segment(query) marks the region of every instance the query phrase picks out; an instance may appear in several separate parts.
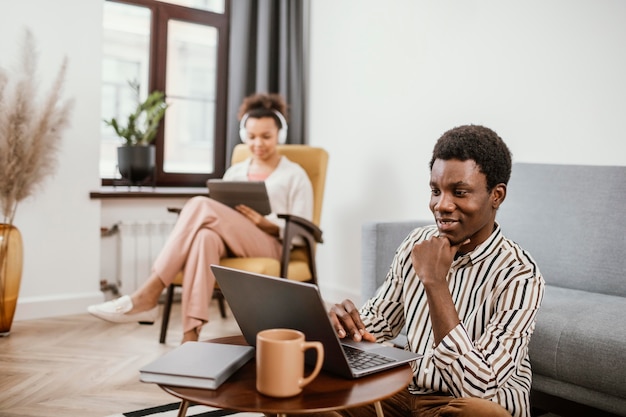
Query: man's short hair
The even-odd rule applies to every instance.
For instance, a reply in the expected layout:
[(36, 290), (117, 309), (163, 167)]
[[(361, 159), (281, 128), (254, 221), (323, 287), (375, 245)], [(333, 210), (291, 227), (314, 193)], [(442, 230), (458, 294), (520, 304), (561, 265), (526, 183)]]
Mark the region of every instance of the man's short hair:
[(456, 159), (461, 161), (474, 160), (480, 171), (486, 176), (488, 190), (492, 190), (496, 185), (502, 183), (507, 184), (510, 178), (512, 161), (511, 153), (504, 141), (491, 129), (478, 125), (464, 125), (449, 130), (440, 137), (435, 145), (429, 166), (431, 170), (436, 159), (447, 160)]

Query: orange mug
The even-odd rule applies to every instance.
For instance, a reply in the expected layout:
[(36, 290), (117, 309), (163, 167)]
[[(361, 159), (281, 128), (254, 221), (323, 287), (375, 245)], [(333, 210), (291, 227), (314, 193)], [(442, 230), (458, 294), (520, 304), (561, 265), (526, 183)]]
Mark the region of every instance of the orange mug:
[[(305, 341), (305, 335), (300, 331), (289, 329), (268, 329), (257, 333), (256, 358), (256, 387), (259, 392), (268, 396), (284, 398), (294, 396), (302, 392), (303, 387), (310, 383), (320, 372), (324, 357), (323, 345), (316, 341)], [(308, 376), (304, 376), (305, 368), (305, 352), (309, 349), (317, 349), (317, 359), (314, 369)]]

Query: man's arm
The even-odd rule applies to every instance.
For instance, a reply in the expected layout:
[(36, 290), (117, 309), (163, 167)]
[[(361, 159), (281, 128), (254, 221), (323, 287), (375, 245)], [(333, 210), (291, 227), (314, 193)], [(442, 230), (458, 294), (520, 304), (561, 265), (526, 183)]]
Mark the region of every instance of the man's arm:
[(473, 340), (468, 331), (461, 322), (449, 289), (447, 276), (455, 251), (447, 239), (433, 237), (414, 246), (411, 255), (413, 265), (426, 293), (434, 339), (433, 363), (437, 367), (451, 392), (456, 396), (473, 396), (490, 399), (527, 358), (527, 348), (534, 326), (535, 317), (543, 295), (543, 280), (532, 265), (525, 265), (509, 260), (500, 259), (501, 265), (510, 265), (490, 272), (507, 278), (502, 280), (501, 288), (494, 289), (494, 303), (489, 309), (493, 312), (477, 340)]
[(469, 239), (456, 245), (451, 245), (448, 239), (444, 237), (433, 236), (429, 239), (416, 243), (411, 252), (411, 260), (417, 276), (423, 285), (426, 293), (433, 332), (436, 345), (461, 322), (448, 287), (447, 275), (455, 255), (461, 246), (469, 243)]
[(472, 340), (467, 329), (460, 323), (445, 336), (433, 351), (433, 363), (437, 367), (451, 392), (456, 396), (472, 396), (491, 399), (509, 380), (511, 376), (517, 373), (523, 362), (527, 360), (527, 349), (534, 326), (535, 318), (542, 299), (544, 288), (543, 280), (528, 269), (518, 269), (507, 272), (511, 278), (502, 292), (500, 292), (492, 307), (494, 313), (484, 327), (484, 331), (477, 340)]
[(362, 337), (368, 341), (381, 341), (393, 339), (400, 333), (405, 323), (403, 295), (403, 282), (404, 270), (411, 267), (410, 260), (403, 255), (409, 252), (403, 248), (410, 248), (416, 240), (425, 234), (424, 228), (418, 228), (411, 232), (405, 239), (397, 250), (386, 278), (384, 282), (373, 297), (366, 301), (364, 306), (359, 311), (350, 300), (346, 300), (339, 304), (334, 305), (328, 313), (339, 337), (349, 336), (358, 341)]

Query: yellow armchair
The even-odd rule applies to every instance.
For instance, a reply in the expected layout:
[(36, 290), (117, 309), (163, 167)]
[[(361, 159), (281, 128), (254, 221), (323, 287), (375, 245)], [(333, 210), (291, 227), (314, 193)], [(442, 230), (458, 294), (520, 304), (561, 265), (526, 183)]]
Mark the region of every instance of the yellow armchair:
[[(328, 159), (328, 153), (322, 148), (305, 145), (278, 145), (278, 152), (294, 162), (300, 164), (307, 173), (312, 185), (314, 197), (314, 205), (312, 222), (297, 216), (285, 214), (278, 215), (286, 220), (283, 243), (283, 255), (281, 260), (260, 257), (248, 258), (221, 258), (220, 265), (251, 272), (317, 284), (317, 275), (315, 259), (316, 243), (322, 243), (322, 232), (319, 227), (321, 217)], [(179, 273), (173, 284), (168, 287), (164, 307), (160, 338), (160, 344), (165, 342), (175, 287), (182, 285), (182, 273)], [(250, 156), (249, 148), (243, 144), (239, 144), (234, 148), (231, 160), (233, 164), (241, 161)], [(217, 284), (213, 296), (218, 300), (222, 318), (226, 315), (223, 296)], [(291, 243), (296, 236), (301, 237), (304, 242), (304, 246), (291, 247)], [(179, 208), (167, 208), (172, 212), (180, 212)]]

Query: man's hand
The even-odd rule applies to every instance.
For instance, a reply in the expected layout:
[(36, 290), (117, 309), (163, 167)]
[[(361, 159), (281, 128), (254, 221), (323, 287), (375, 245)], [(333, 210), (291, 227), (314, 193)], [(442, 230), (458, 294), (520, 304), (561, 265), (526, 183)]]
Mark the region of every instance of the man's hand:
[(413, 266), (417, 275), (424, 285), (445, 282), (449, 270), (455, 255), (461, 246), (469, 243), (469, 239), (455, 245), (451, 244), (448, 238), (441, 236), (434, 236), (429, 239), (415, 244), (411, 252), (411, 258)]
[(340, 304), (336, 304), (330, 309), (329, 314), (332, 324), (340, 339), (350, 335), (353, 340), (357, 342), (363, 340), (375, 343), (376, 339), (371, 333), (367, 332), (361, 318), (358, 310), (351, 300), (345, 300)]

